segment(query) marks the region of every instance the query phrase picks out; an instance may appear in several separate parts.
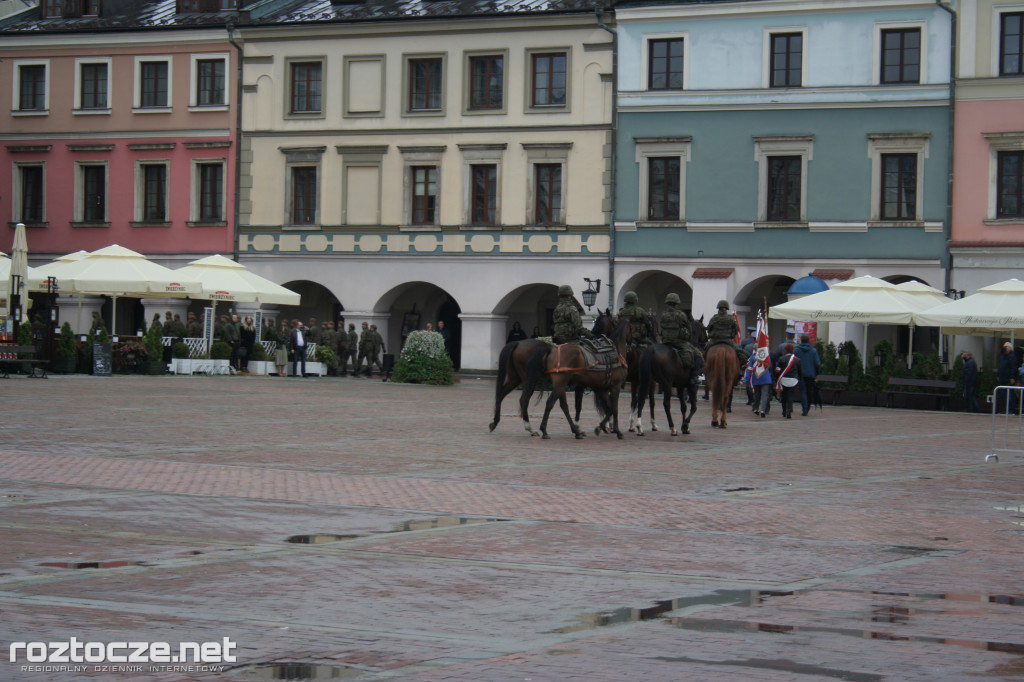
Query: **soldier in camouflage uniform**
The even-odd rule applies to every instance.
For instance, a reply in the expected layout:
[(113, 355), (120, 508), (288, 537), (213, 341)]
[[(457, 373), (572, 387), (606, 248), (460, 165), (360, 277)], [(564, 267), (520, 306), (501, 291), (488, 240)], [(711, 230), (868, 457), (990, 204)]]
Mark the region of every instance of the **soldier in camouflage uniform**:
[(320, 333), (320, 328), (315, 317), (310, 317), (306, 330), (307, 343), (318, 344), (320, 343), (319, 337)]
[(574, 341), (579, 341), (581, 337), (592, 338), (593, 334), (582, 326), (580, 314), (573, 297), (573, 291), (570, 285), (561, 285), (558, 290), (559, 302), (553, 312), (553, 322), (554, 326), (553, 341), (558, 344)]
[(371, 357), (371, 362), (368, 362), (368, 374), (372, 363), (375, 364), (379, 373), (383, 373), (382, 357), (382, 353), (386, 352), (384, 341), (375, 324), (371, 324), (370, 329), (372, 342)]
[(370, 375), (370, 359), (373, 347), (373, 338), (368, 323), (364, 321), (362, 324), (362, 330), (359, 336), (358, 349), (358, 357), (355, 368), (354, 374), (358, 375), (363, 368), (363, 362), (367, 359), (367, 365), (365, 371), (366, 375)]
[(725, 299), (719, 301), (717, 305), (718, 311), (710, 320), (707, 325), (708, 339), (708, 347), (715, 343), (728, 343), (735, 348), (741, 367), (745, 367), (749, 356), (735, 343), (735, 339), (739, 334), (739, 329), (733, 316), (728, 313), (729, 304)]
[(356, 331), (354, 323), (349, 323), (347, 333), (339, 333), (339, 347), (341, 354), (341, 359), (339, 363), (343, 376), (347, 375), (348, 362), (351, 360), (354, 375), (358, 373), (358, 365), (357, 361), (359, 340), (359, 335)]
[(336, 334), (334, 330), (334, 323), (331, 321), (323, 321), (319, 337), (319, 344), (331, 350), (333, 356), (331, 364), (327, 368), (328, 374), (334, 374), (337, 363), (338, 355), (336, 349)]
[(652, 331), (650, 319), (645, 310), (637, 305), (638, 299), (636, 292), (630, 291), (625, 293), (624, 298), (625, 305), (619, 310), (619, 319), (629, 319), (631, 323), (633, 341), (641, 352), (651, 341)]
[(685, 367), (689, 367), (696, 371), (692, 372), (691, 383), (696, 383), (703, 366), (703, 356), (700, 350), (690, 342), (691, 332), (691, 324), (690, 319), (686, 312), (678, 308), (680, 304), (680, 297), (674, 293), (669, 293), (665, 302), (669, 307), (663, 312), (659, 321), (663, 343), (677, 349), (682, 363)]

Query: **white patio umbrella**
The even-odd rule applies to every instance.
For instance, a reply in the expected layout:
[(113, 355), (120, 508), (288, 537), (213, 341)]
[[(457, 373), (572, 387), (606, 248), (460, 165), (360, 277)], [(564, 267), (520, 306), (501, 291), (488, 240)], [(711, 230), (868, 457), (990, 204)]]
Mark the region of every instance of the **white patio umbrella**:
[(981, 288), (975, 294), (917, 313), (915, 317), (916, 324), (941, 327), (944, 333), (959, 335), (988, 336), (1008, 335), (1013, 340), (1019, 330), (1024, 329), (1024, 282), (1015, 278)]
[[(28, 287), (30, 291), (47, 291), (47, 279), (52, 276), (56, 278), (58, 289), (61, 285), (62, 271), (68, 264), (80, 260), (90, 253), (84, 249), (55, 258), (50, 262), (34, 268), (29, 268)], [(77, 310), (77, 320), (76, 329), (81, 328), (81, 320), (82, 300), (79, 296)]]
[(914, 294), (900, 289), (895, 285), (881, 279), (869, 276), (863, 276), (837, 284), (828, 290), (772, 307), (769, 312), (769, 318), (825, 322), (850, 322), (863, 324), (862, 362), (866, 365), (868, 324), (908, 325), (913, 323), (915, 312), (922, 309), (911, 298)]
[(25, 322), (25, 300), (27, 296), (28, 274), (28, 247), (24, 223), (16, 223), (11, 252), (10, 269), (7, 279), (12, 282), (9, 286), (14, 286), (13, 282), (16, 278), (22, 287), (21, 291), (10, 291), (11, 296), (21, 294), (20, 302), (18, 307), (20, 311), (15, 317), (21, 321)]
[(213, 316), (215, 320), (217, 301), (261, 303), (283, 305), (299, 305), (300, 295), (250, 271), (245, 266), (218, 254), (190, 262), (187, 266), (174, 270), (181, 277), (200, 281), (202, 292), (191, 297), (213, 301)]
[[(175, 271), (150, 261), (143, 255), (115, 244), (95, 251), (61, 268), (59, 285), (61, 293), (107, 295), (112, 296), (112, 322), (116, 322), (116, 299), (120, 296), (143, 297), (168, 297), (181, 298), (200, 293), (201, 289), (199, 282), (186, 279)], [(111, 324), (111, 334), (116, 332)]]

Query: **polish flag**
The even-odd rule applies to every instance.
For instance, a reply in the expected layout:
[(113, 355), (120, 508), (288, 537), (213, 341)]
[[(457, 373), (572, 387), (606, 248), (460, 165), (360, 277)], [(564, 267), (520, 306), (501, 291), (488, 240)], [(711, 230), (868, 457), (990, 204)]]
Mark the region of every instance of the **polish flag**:
[(736, 345), (739, 345), (742, 341), (742, 335), (741, 328), (739, 324), (738, 317), (736, 313), (734, 313), (734, 321), (736, 322), (736, 326), (737, 332), (733, 340)]

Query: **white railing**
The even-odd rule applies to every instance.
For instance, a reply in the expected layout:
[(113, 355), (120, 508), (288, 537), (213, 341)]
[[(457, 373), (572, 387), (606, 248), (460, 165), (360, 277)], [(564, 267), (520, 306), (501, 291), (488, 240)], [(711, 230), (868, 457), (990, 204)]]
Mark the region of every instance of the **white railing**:
[(1024, 400), (1024, 387), (1004, 386), (997, 386), (990, 397), (993, 417), (990, 438), (990, 446), (991, 454), (986, 456), (986, 461), (992, 460), (997, 461), (999, 453), (1024, 453), (1024, 412), (1021, 401)]

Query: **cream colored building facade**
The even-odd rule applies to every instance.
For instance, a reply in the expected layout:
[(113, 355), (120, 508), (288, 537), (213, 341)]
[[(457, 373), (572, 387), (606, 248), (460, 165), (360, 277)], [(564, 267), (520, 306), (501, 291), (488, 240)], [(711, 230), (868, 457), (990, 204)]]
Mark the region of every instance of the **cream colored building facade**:
[(340, 312), (349, 323), (375, 322), (385, 337), (386, 352), (398, 351), (404, 331), (444, 319), (452, 332), (456, 363), (467, 369), (493, 369), (513, 320), (529, 332), (538, 325), (545, 334), (559, 283), (583, 290), (585, 277), (602, 278), (608, 273), (613, 50), (612, 34), (600, 26), (600, 16), (593, 13), (311, 24), (244, 29), (239, 260), (254, 270), (303, 293), (303, 309), (315, 308), (321, 320)]

